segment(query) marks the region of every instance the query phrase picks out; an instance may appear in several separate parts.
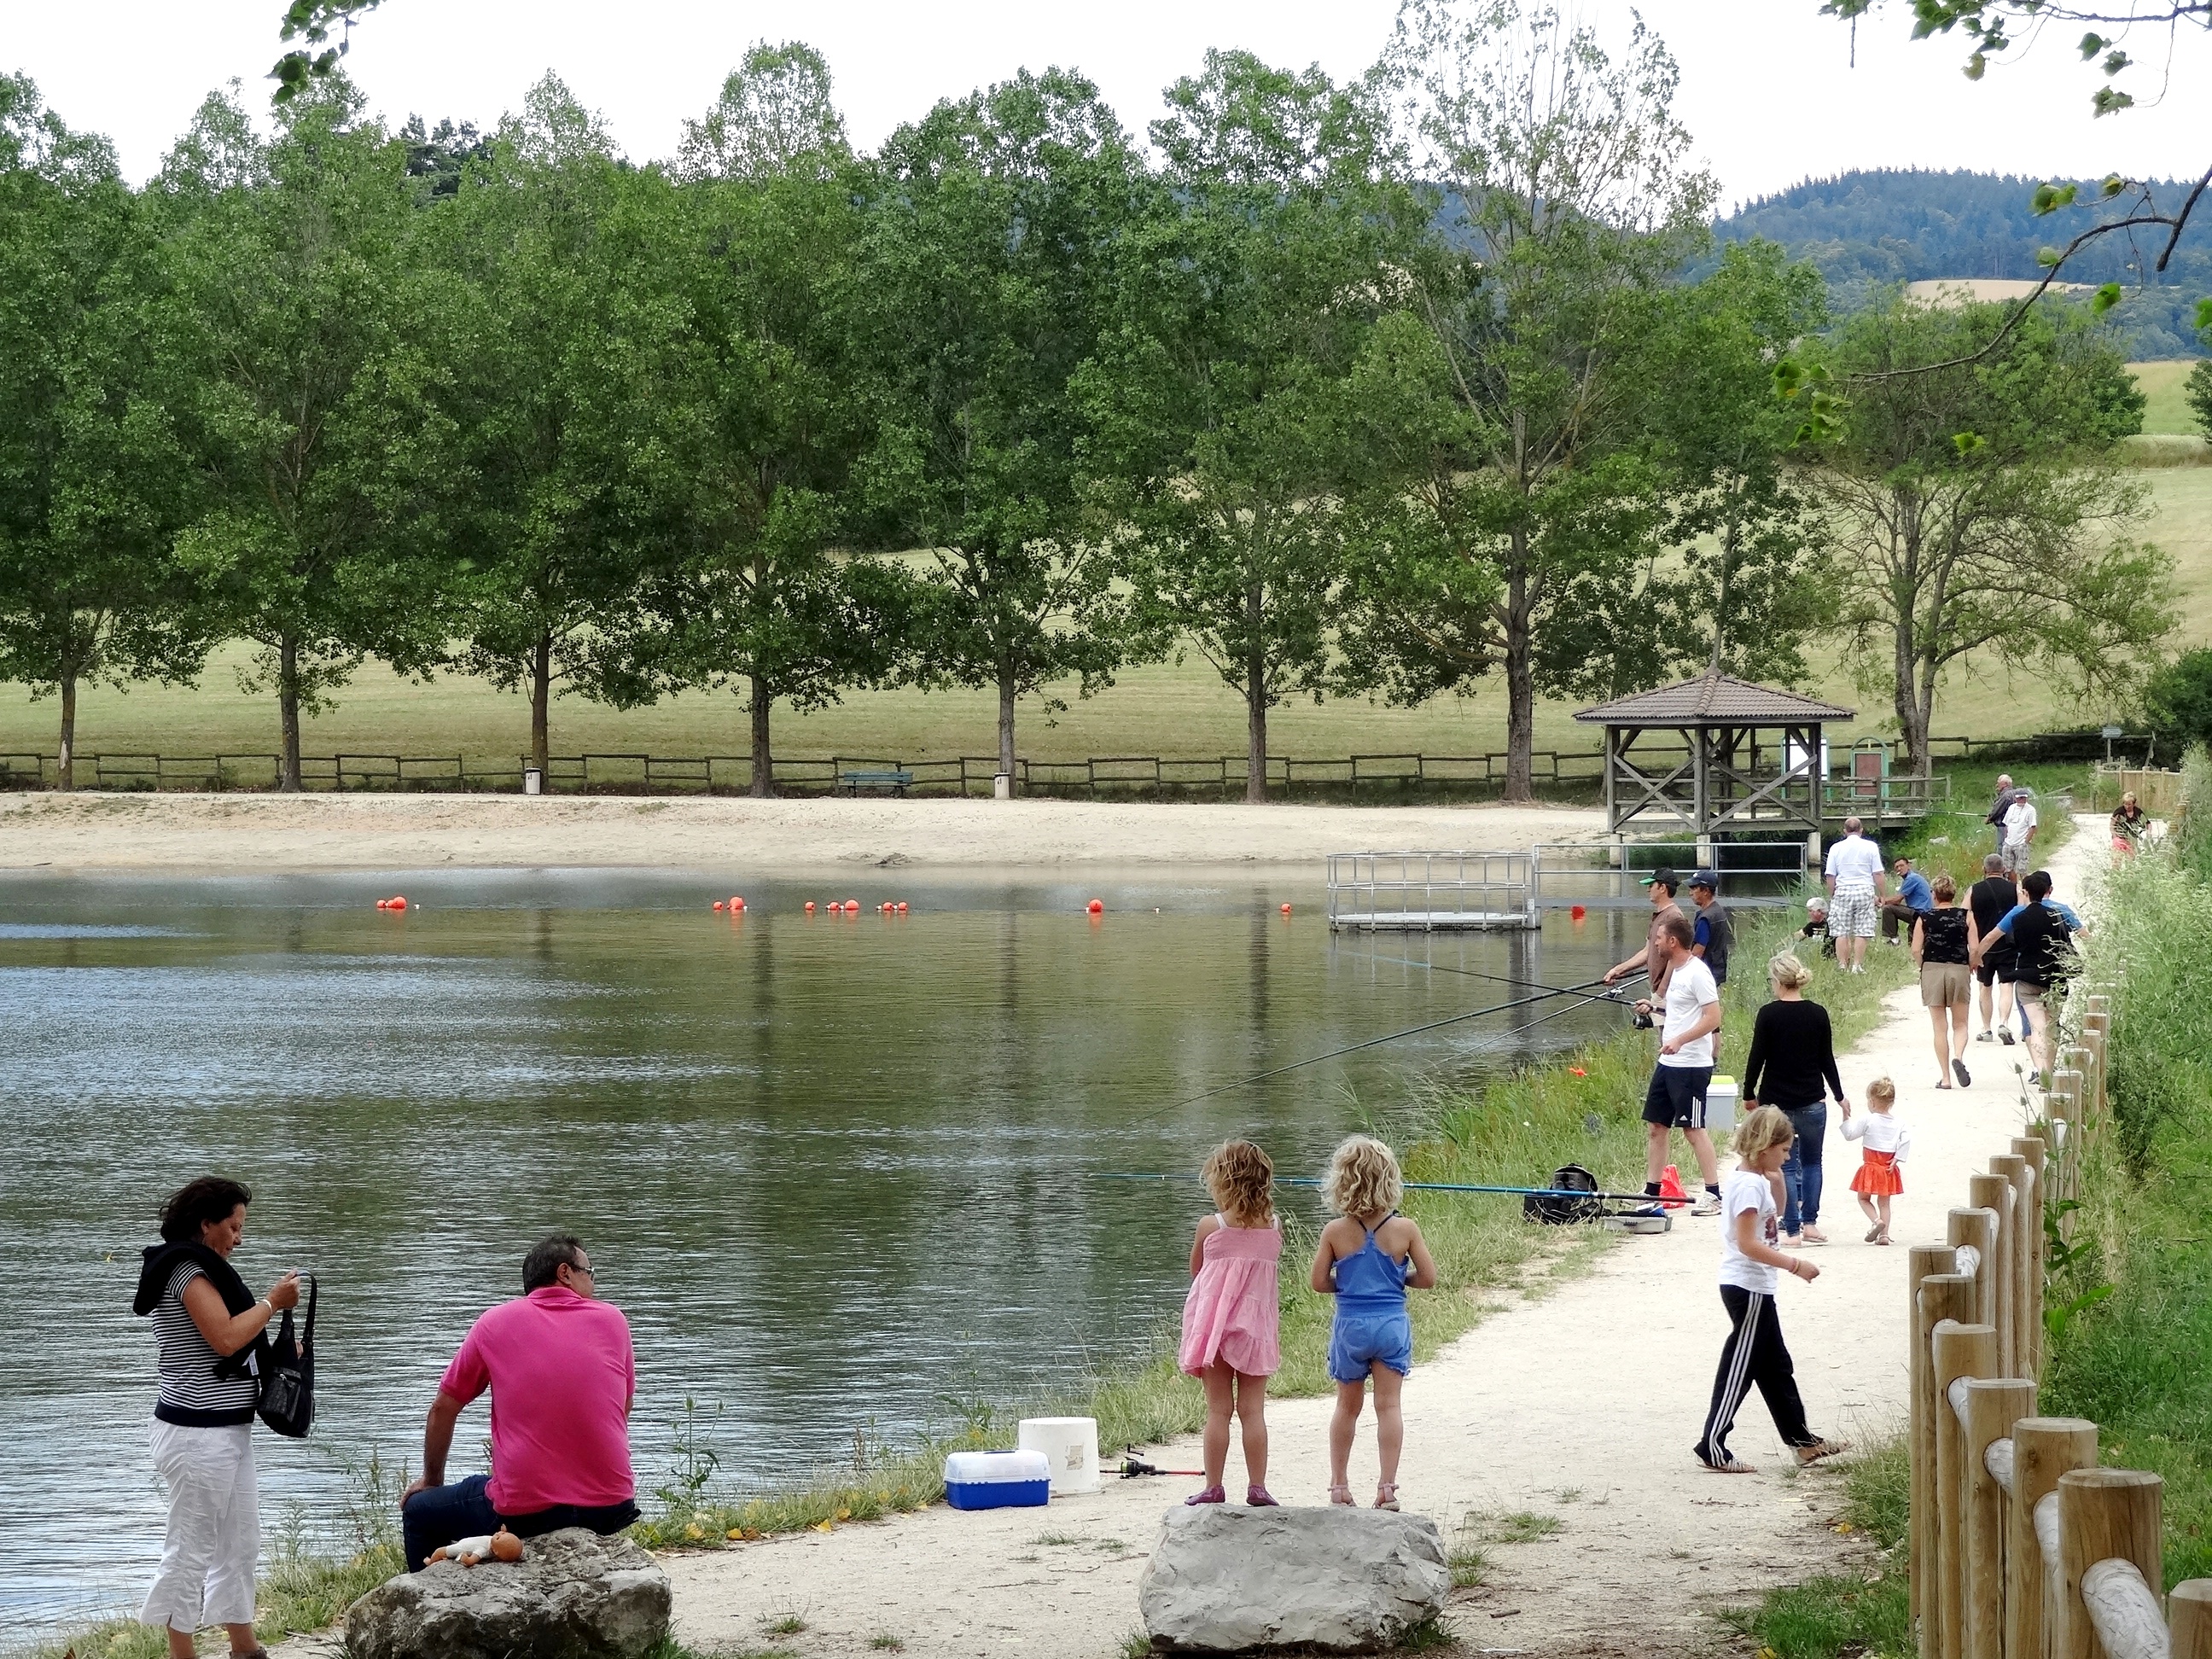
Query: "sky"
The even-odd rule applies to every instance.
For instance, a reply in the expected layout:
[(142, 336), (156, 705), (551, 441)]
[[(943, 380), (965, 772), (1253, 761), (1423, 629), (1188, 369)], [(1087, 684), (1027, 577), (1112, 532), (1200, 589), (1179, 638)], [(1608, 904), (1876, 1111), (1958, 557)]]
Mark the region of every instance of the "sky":
[[(1207, 46), (1243, 46), (1276, 64), (1355, 76), (1376, 58), (1391, 32), (1398, 0), (1122, 0), (1081, 7), (1028, 0), (820, 0), (809, 7), (756, 0), (388, 0), (354, 28), (347, 67), (378, 111), (396, 120), (413, 112), (492, 126), (549, 68), (605, 117), (629, 155), (642, 161), (673, 154), (682, 122), (710, 105), (723, 77), (752, 41), (803, 39), (825, 53), (854, 141), (870, 146), (928, 106), (1027, 67), (1071, 66), (1089, 75), (1134, 133), (1158, 113), (1160, 88), (1197, 68)], [(2081, 64), (2069, 34), (1972, 84), (1961, 77), (1962, 42), (1909, 42), (1909, 9), (1894, 0), (1852, 30), (1819, 12), (1819, 0), (1644, 0), (1640, 13), (1680, 62), (1677, 112), (1722, 185), (1723, 207), (1817, 176), (1875, 167), (1960, 167), (2049, 176), (2196, 176), (2212, 159), (2186, 93), (2100, 121), (2087, 112), (2097, 76)], [(100, 4), (0, 0), (0, 69), (27, 72), (69, 124), (108, 135), (134, 181), (151, 173), (205, 93), (236, 76), (263, 112), (282, 0), (105, 0)], [(2162, 36), (2130, 42), (2146, 64), (2127, 83), (2146, 106), (2159, 92), (2167, 48)], [(1626, 0), (1571, 0), (1569, 10), (1617, 41), (1628, 26)], [(2201, 89), (2212, 46), (2199, 32), (2175, 44), (2175, 84)]]

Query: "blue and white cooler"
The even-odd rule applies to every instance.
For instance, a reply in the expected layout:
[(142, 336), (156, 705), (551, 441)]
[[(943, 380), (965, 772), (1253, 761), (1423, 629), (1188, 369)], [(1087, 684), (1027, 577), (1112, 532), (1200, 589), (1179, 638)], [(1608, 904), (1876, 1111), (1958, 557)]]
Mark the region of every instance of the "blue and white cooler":
[(1047, 1505), (1051, 1493), (1052, 1473), (1049, 1457), (1037, 1449), (1000, 1452), (958, 1452), (949, 1455), (943, 1469), (947, 1500), (953, 1508), (967, 1510)]

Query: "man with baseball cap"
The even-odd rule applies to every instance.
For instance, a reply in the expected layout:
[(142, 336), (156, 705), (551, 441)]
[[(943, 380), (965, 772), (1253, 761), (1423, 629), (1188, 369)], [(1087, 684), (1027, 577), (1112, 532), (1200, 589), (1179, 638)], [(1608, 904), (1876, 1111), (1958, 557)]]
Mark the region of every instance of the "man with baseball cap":
[(1680, 880), (1673, 869), (1656, 870), (1644, 883), (1650, 893), (1652, 912), (1644, 946), (1604, 975), (1604, 983), (1613, 984), (1641, 969), (1646, 971), (1655, 999), (1664, 994), (1669, 959), (1664, 952), (1653, 949), (1660, 928), (1668, 915), (1681, 915), (1686, 926), (1691, 920), (1675, 899)]

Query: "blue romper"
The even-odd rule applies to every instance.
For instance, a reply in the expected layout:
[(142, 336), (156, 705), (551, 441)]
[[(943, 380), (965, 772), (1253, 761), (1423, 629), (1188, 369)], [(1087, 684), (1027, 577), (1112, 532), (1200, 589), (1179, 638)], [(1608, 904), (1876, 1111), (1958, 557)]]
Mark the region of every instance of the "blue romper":
[(1404, 1285), (1413, 1267), (1410, 1258), (1401, 1263), (1377, 1247), (1375, 1229), (1369, 1229), (1361, 1251), (1334, 1261), (1331, 1271), (1336, 1287), (1336, 1305), (1328, 1358), (1328, 1375), (1339, 1383), (1359, 1382), (1369, 1376), (1371, 1362), (1379, 1361), (1401, 1376), (1409, 1375), (1413, 1362), (1413, 1339)]

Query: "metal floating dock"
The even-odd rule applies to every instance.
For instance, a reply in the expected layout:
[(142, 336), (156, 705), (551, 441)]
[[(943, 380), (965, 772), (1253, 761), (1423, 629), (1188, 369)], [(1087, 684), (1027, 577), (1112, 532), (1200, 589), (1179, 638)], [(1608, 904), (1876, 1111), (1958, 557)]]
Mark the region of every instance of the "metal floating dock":
[(1712, 843), (1607, 842), (1540, 844), (1524, 852), (1434, 851), (1357, 852), (1328, 857), (1328, 916), (1331, 929), (1351, 931), (1526, 930), (1538, 928), (1547, 910), (1644, 911), (1650, 907), (1644, 881), (1652, 869), (1671, 866), (1684, 877), (1704, 864), (1721, 872), (1723, 902), (1732, 909), (1778, 908), (1796, 903), (1808, 875), (1807, 848), (1802, 842)]

